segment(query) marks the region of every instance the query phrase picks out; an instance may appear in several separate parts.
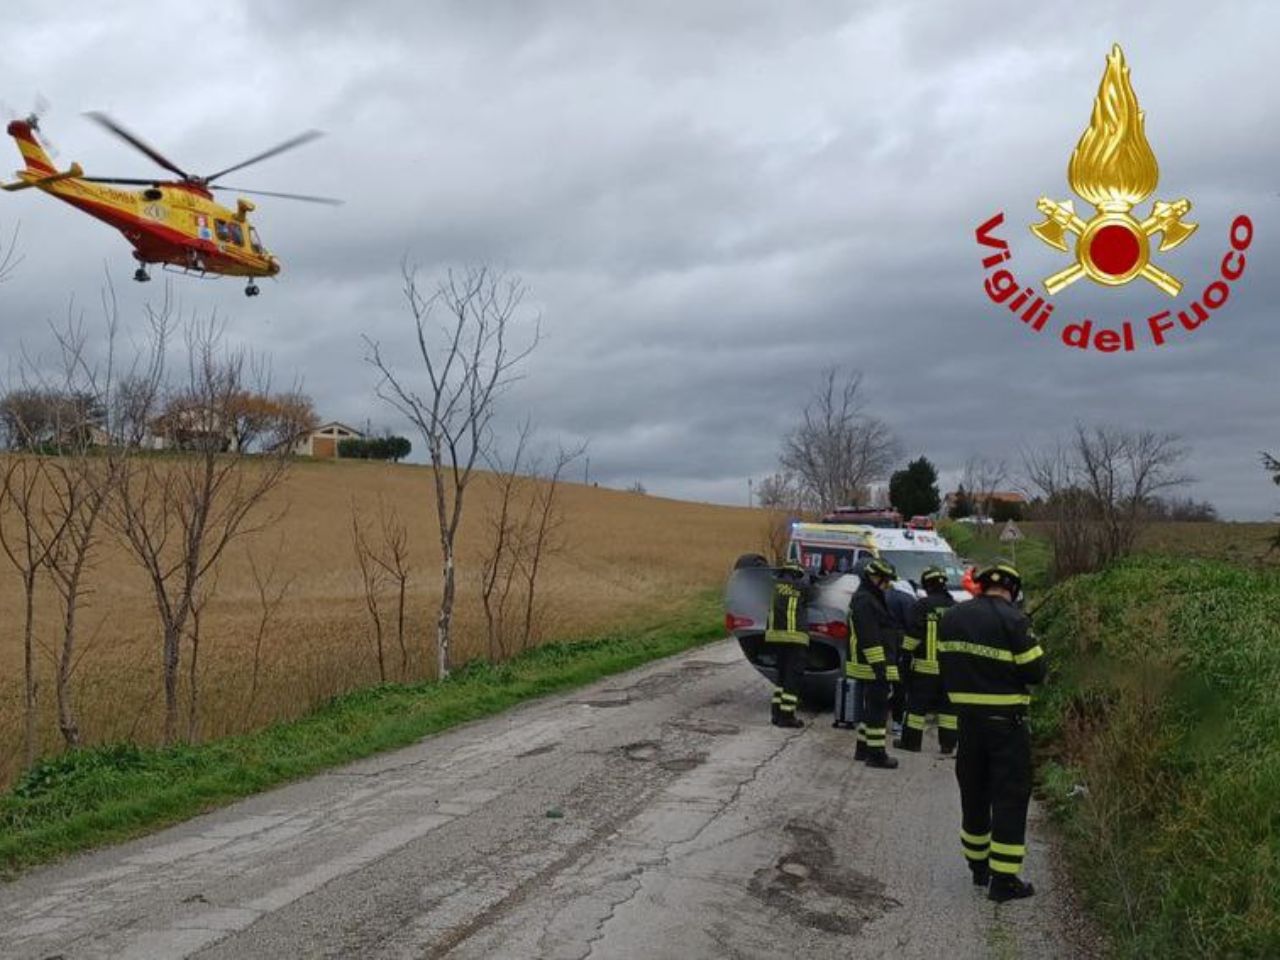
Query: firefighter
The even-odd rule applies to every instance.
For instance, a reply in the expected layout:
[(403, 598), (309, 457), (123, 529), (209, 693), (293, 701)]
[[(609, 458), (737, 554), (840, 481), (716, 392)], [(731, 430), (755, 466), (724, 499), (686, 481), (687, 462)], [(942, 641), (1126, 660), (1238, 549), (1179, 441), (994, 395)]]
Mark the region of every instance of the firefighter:
[[(893, 682), (890, 702), (893, 736), (901, 737), (907, 706), (907, 686), (905, 681), (909, 675), (911, 656), (906, 650), (904, 644), (900, 649), (897, 663), (898, 673), (904, 682)], [(901, 590), (889, 589), (885, 593), (886, 603), (902, 638), (911, 625), (916, 599)]]
[(809, 597), (809, 578), (803, 567), (793, 563), (787, 563), (776, 571), (764, 638), (768, 650), (773, 654), (777, 680), (771, 701), (771, 722), (776, 726), (792, 728), (804, 727), (804, 722), (796, 715), (809, 640), (804, 610)]
[(997, 562), (977, 572), (978, 597), (945, 611), (939, 625), (939, 660), (944, 689), (960, 720), (956, 775), (961, 794), (962, 819), (961, 832), (962, 847), (975, 885), (989, 885), (988, 899), (999, 902), (1033, 896), (1034, 887), (1018, 877), (1025, 853), (1026, 818), (1031, 789), (1030, 739), (1025, 717), (1030, 698), (1028, 687), (1045, 679), (1045, 656), (1030, 629), (1028, 619), (1015, 604), (1021, 589), (1021, 575), (1010, 563)]
[(851, 657), (847, 666), (847, 674), (857, 680), (860, 693), (860, 709), (855, 760), (863, 760), (870, 767), (892, 769), (898, 767), (898, 761), (887, 754), (886, 747), (886, 728), (889, 716), (890, 684), (899, 681), (897, 662), (900, 645), (901, 631), (888, 607), (885, 595), (896, 575), (893, 565), (876, 557), (864, 565), (861, 581), (850, 602), (850, 639)]
[(938, 622), (945, 610), (956, 604), (948, 588), (947, 573), (939, 567), (931, 566), (922, 571), (921, 581), (927, 595), (915, 602), (910, 619), (910, 625), (903, 643), (904, 650), (911, 654), (907, 684), (907, 710), (901, 738), (893, 742), (896, 748), (917, 752), (921, 751), (926, 714), (937, 714), (939, 747), (945, 756), (954, 752), (957, 741), (957, 719), (944, 693), (938, 663), (937, 644)]

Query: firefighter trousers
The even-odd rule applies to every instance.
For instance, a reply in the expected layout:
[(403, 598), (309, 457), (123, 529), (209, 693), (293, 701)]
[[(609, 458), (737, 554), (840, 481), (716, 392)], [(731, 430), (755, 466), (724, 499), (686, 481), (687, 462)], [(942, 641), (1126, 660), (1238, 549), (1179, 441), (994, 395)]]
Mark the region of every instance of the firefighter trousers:
[(914, 672), (909, 675), (907, 686), (907, 711), (902, 733), (902, 744), (904, 749), (919, 751), (922, 745), (926, 717), (930, 714), (937, 715), (939, 745), (945, 752), (954, 749), (957, 742), (957, 718), (945, 693), (940, 675), (921, 672)]
[(971, 869), (979, 869), (985, 863), (994, 874), (1015, 875), (1019, 873), (1025, 854), (1026, 819), (1032, 784), (1032, 774), (1029, 731), (1024, 717), (966, 712), (960, 716), (956, 775), (961, 794), (962, 819), (961, 834), (963, 852)]
[(774, 656), (777, 678), (777, 684), (774, 689), (771, 705), (772, 718), (775, 722), (783, 718), (794, 717), (799, 703), (799, 697), (807, 654), (807, 649), (803, 644), (789, 643), (772, 643), (765, 646)]
[(887, 726), (890, 709), (891, 689), (888, 680), (880, 678), (869, 680), (858, 681), (861, 708), (859, 713), (858, 736), (859, 746), (870, 752), (883, 752), (886, 747)]

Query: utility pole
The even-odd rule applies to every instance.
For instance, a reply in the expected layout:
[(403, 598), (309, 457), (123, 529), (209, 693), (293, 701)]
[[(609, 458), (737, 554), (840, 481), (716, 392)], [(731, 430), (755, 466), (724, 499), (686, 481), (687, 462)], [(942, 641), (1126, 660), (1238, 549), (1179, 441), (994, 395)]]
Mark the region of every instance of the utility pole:
[(748, 507), (754, 506), (753, 493), (753, 479), (749, 477), (747, 481), (748, 491)]
[(584, 486), (590, 486), (590, 456), (585, 456), (584, 473)]

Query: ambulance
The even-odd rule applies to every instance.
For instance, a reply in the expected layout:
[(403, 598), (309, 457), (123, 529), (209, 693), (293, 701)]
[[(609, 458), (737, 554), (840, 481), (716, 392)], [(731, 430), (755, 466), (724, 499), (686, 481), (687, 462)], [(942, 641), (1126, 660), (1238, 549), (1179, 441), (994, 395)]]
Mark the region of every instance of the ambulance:
[[(830, 705), (848, 650), (849, 631), (847, 613), (852, 595), (858, 586), (861, 561), (877, 556), (893, 564), (899, 575), (892, 588), (912, 599), (925, 595), (919, 579), (925, 568), (936, 565), (947, 572), (951, 593), (958, 602), (968, 600), (970, 595), (960, 586), (964, 573), (961, 562), (945, 539), (934, 532), (917, 529), (874, 527), (859, 524), (795, 522), (791, 526), (786, 559), (803, 567), (814, 577), (814, 593), (806, 611), (810, 640), (802, 693), (807, 702), (820, 706)], [(739, 642), (745, 656), (759, 672), (772, 681), (776, 674), (772, 657), (763, 640), (773, 573), (766, 560), (758, 555), (740, 556), (725, 590), (725, 626)]]

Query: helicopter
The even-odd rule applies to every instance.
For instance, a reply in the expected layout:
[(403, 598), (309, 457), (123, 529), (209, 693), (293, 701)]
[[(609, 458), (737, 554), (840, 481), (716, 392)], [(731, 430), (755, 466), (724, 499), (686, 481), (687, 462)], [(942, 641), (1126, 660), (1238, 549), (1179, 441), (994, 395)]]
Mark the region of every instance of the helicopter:
[[(300, 146), (323, 135), (317, 130), (308, 130), (246, 160), (206, 176), (191, 175), (104, 113), (90, 112), (86, 116), (151, 159), (179, 179), (87, 177), (79, 163), (72, 163), (66, 171), (58, 171), (40, 139), (40, 119), (36, 112), (8, 123), (7, 132), (15, 140), (27, 166), (15, 174), (17, 181), (0, 185), (5, 192), (37, 188), (118, 229), (132, 246), (138, 265), (133, 278), (139, 282), (149, 281), (148, 265), (160, 264), (162, 268), (200, 276), (234, 276), (247, 278), (246, 296), (257, 296), (260, 291), (255, 279), (278, 275), (282, 263), (266, 249), (248, 218), (256, 205), (240, 196), (234, 210), (215, 201), (213, 190), (334, 205), (342, 203), (332, 198), (236, 188), (213, 184), (221, 177)], [(138, 186), (141, 190), (123, 190), (119, 186)]]

